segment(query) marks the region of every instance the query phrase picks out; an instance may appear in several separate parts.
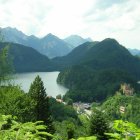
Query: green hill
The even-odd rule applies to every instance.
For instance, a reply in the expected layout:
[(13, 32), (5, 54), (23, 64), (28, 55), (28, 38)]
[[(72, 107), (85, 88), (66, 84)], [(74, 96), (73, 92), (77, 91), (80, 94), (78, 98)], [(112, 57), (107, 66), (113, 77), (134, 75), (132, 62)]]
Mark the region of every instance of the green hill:
[[(105, 102), (102, 104), (101, 109), (105, 111), (108, 116), (109, 116), (110, 120), (118, 119), (122, 119), (122, 118), (126, 120), (134, 123), (138, 125), (139, 127), (140, 125), (140, 109), (139, 111), (140, 105), (140, 98), (135, 96), (127, 96), (121, 95), (117, 95), (115, 96), (114, 96), (110, 98)], [(123, 114), (120, 113), (120, 106), (126, 107), (125, 108), (125, 113)]]
[(79, 64), (81, 61), (82, 60), (83, 60), (85, 56), (90, 49), (92, 47), (99, 42), (85, 42), (87, 43), (82, 43), (84, 44), (80, 45), (71, 51), (68, 55), (61, 57), (57, 57), (53, 59), (52, 60), (55, 65), (56, 65), (58, 70), (61, 70), (73, 65)]
[(49, 59), (45, 56), (41, 54), (34, 49), (33, 48), (24, 46), (19, 44), (11, 43), (0, 43), (0, 49), (6, 46), (7, 45), (9, 45), (9, 50), (8, 52), (12, 59), (15, 71), (18, 72), (29, 72), (44, 71), (48, 71), (52, 70), (52, 64)]
[(138, 85), (136, 79), (134, 78), (125, 71), (117, 69), (110, 69), (102, 70), (96, 71), (98, 70), (92, 70), (91, 68), (84, 66), (74, 66), (71, 68), (67, 69), (60, 73), (57, 80), (59, 84), (61, 84), (65, 86), (70, 89), (66, 94), (66, 97), (72, 98), (74, 102), (80, 101), (85, 102), (91, 102), (96, 101), (98, 102), (103, 101), (110, 96), (114, 95), (115, 91), (117, 91), (122, 83), (129, 83), (135, 87), (135, 89), (138, 89)]
[[(126, 82), (131, 84), (137, 88), (138, 87), (137, 82), (140, 78), (140, 60), (136, 57), (132, 56), (126, 48), (119, 44), (116, 40), (108, 38), (98, 43), (92, 44), (94, 43), (86, 43), (82, 45), (81, 45), (75, 49), (68, 55), (62, 58), (59, 58), (59, 61), (68, 63), (66, 65), (70, 64), (71, 68), (66, 69), (60, 73), (58, 79), (58, 83), (62, 84), (70, 88), (69, 92), (66, 95), (76, 101), (101, 101), (114, 94), (115, 92), (119, 87), (121, 83)], [(80, 51), (78, 50), (84, 50), (79, 53)]]
[(76, 48), (70, 53), (67, 55), (63, 57), (60, 57), (53, 59), (53, 61), (59, 68), (60, 69), (64, 69), (67, 67), (79, 64), (81, 65), (85, 65), (95, 70), (99, 70), (111, 68), (120, 69), (124, 70), (132, 74), (136, 77), (140, 78), (140, 62), (138, 58), (134, 56), (132, 56), (126, 48), (119, 44), (116, 40), (108, 38), (100, 42), (88, 42), (81, 45)]

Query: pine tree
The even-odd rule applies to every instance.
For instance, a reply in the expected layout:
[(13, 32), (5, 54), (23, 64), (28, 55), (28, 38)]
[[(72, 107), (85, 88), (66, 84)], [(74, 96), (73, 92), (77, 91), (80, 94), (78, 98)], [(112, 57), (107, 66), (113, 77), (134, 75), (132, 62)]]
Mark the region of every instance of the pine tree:
[[(8, 52), (9, 52), (9, 50), (10, 44), (6, 44), (5, 47), (0, 49), (0, 85), (1, 83), (2, 82), (6, 80), (8, 80), (11, 78), (9, 77), (12, 72), (13, 72), (13, 68), (12, 59)], [(0, 43), (4, 41), (4, 39), (2, 34), (0, 31)]]
[(40, 77), (38, 75), (33, 82), (30, 87), (29, 93), (30, 97), (34, 100), (35, 104), (34, 111), (33, 110), (34, 117), (34, 121), (44, 121), (44, 124), (47, 125), (47, 132), (50, 132), (52, 135), (54, 132), (54, 128), (52, 124), (52, 119), (51, 112), (49, 106), (49, 98), (47, 97), (46, 90), (44, 87), (43, 83)]
[(105, 133), (109, 132), (109, 126), (108, 122), (106, 118), (101, 111), (95, 110), (90, 119), (90, 135), (94, 135), (98, 137), (97, 138), (100, 140), (108, 140), (107, 134), (106, 136)]

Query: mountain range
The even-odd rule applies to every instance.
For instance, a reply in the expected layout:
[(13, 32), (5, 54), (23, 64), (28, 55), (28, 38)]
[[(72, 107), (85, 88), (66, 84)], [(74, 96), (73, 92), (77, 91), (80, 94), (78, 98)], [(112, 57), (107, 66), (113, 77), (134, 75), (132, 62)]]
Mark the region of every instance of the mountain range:
[[(42, 38), (38, 38), (35, 36), (28, 36), (23, 33), (15, 28), (8, 27), (6, 28), (0, 29), (2, 34), (3, 34), (5, 41), (11, 42), (11, 48), (14, 48), (14, 53), (11, 55), (15, 56), (16, 54), (17, 61), (15, 58), (15, 62), (20, 60), (21, 56), (22, 57), (26, 60), (28, 59), (26, 57), (30, 58), (33, 57), (29, 62), (36, 60), (40, 61), (41, 64), (45, 64), (44, 68), (41, 68), (36, 71), (47, 69), (46, 68), (47, 65), (51, 67), (50, 69), (57, 70), (62, 70), (68, 67), (76, 65), (82, 65), (87, 66), (95, 70), (106, 69), (110, 68), (121, 69), (125, 70), (132, 74), (132, 73), (136, 75), (134, 76), (138, 78), (140, 65), (139, 64), (139, 58), (137, 57), (132, 56), (126, 48), (121, 45), (114, 39), (112, 39), (108, 38), (102, 41), (94, 41), (94, 42), (90, 39), (84, 39), (79, 36), (75, 35), (73, 35), (63, 40), (51, 34), (49, 34)], [(75, 47), (77, 42), (78, 43), (82, 45)], [(76, 40), (72, 42), (76, 42), (76, 43), (74, 44), (71, 43), (72, 40)], [(53, 58), (51, 57), (56, 57), (50, 60), (49, 58)], [(17, 68), (15, 68), (19, 71), (22, 71)], [(23, 71), (26, 71), (23, 67)], [(43, 55), (47, 55), (50, 57), (45, 56)], [(32, 71), (28, 69), (27, 71), (28, 71)], [(82, 44), (81, 43), (83, 42), (86, 42)], [(17, 66), (15, 65), (15, 67), (19, 67)], [(24, 54), (22, 53), (27, 52)], [(35, 69), (32, 70), (35, 71)], [(36, 53), (36, 58), (35, 56)], [(47, 63), (44, 62), (46, 61)]]
[(51, 58), (58, 56), (63, 56), (67, 54), (72, 50), (73, 46), (72, 46), (56, 36), (52, 34), (51, 33), (47, 35), (42, 38), (39, 38), (33, 35), (29, 36), (25, 35), (24, 33), (20, 31), (15, 28), (8, 27), (6, 28), (0, 28), (0, 30), (2, 34), (4, 37), (5, 42), (9, 42), (16, 43), (31, 47), (35, 49), (41, 53)]

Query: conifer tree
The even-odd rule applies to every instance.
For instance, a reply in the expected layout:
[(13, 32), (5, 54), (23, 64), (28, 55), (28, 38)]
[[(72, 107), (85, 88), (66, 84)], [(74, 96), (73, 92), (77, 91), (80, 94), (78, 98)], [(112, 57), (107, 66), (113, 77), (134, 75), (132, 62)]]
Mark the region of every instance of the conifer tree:
[[(12, 59), (8, 52), (9, 52), (9, 50), (10, 44), (7, 44), (3, 47), (5, 48), (0, 48), (0, 85), (2, 80), (3, 81), (10, 79), (9, 75), (13, 72), (13, 68)], [(4, 40), (4, 38), (1, 32), (0, 33), (0, 42), (1, 44)]]
[(49, 106), (49, 98), (47, 97), (46, 90), (44, 87), (43, 83), (40, 77), (38, 75), (33, 82), (30, 87), (29, 93), (30, 97), (34, 100), (35, 104), (34, 111), (33, 110), (34, 117), (34, 121), (44, 121), (44, 124), (47, 125), (47, 132), (50, 132), (52, 134), (54, 133), (54, 129), (52, 123), (52, 119), (51, 112)]
[(90, 135), (98, 136), (96, 137), (100, 140), (108, 140), (108, 136), (104, 134), (108, 132), (109, 132), (109, 126), (108, 122), (106, 118), (102, 112), (98, 110), (95, 110), (90, 119)]

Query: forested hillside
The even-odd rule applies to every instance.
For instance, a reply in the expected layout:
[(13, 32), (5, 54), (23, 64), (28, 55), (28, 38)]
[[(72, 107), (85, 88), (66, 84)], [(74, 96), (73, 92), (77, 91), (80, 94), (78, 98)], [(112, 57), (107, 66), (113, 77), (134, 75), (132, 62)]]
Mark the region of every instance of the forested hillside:
[(140, 77), (140, 72), (139, 74), (140, 68), (140, 62), (138, 58), (131, 55), (128, 50), (117, 42), (116, 40), (108, 38), (100, 42), (88, 42), (81, 45), (74, 49), (71, 53), (66, 56), (58, 58), (55, 58), (54, 60), (60, 69), (65, 68), (69, 66), (80, 64), (80, 65), (84, 65), (91, 68), (95, 70), (109, 69), (110, 68), (121, 69), (126, 71), (129, 73), (133, 74), (136, 78)]
[(8, 46), (8, 52), (7, 52), (9, 56), (10, 61), (12, 61), (15, 72), (27, 72), (44, 71), (51, 71), (52, 69), (52, 64), (50, 60), (45, 56), (41, 54), (34, 49), (33, 48), (24, 46), (19, 44), (11, 43), (0, 43), (0, 49), (5, 48), (3, 47)]
[(59, 83), (69, 88), (70, 90), (65, 95), (71, 98), (75, 101), (91, 102), (96, 101), (102, 101), (106, 99), (106, 98), (115, 94), (115, 91), (117, 91), (122, 83), (130, 83), (136, 90), (140, 89), (136, 79), (130, 76), (126, 71), (114, 69), (99, 70), (99, 71), (92, 70), (92, 69), (85, 66), (75, 66), (71, 68), (64, 71), (60, 73), (57, 80), (58, 82)]
[[(138, 86), (137, 82), (140, 78), (140, 62), (139, 58), (135, 57), (130, 54), (128, 50), (118, 43), (116, 40), (112, 39), (106, 39), (98, 43), (86, 43), (80, 46), (75, 49), (68, 55), (64, 57), (60, 58), (56, 60), (69, 64), (70, 64), (71, 67), (65, 68), (59, 75), (58, 79), (58, 83), (70, 88), (69, 92), (66, 95), (76, 101), (80, 100), (85, 101), (101, 101), (114, 94), (114, 93), (119, 87), (121, 83), (129, 83), (136, 87), (136, 90), (139, 89), (139, 84)], [(79, 49), (81, 49), (81, 53), (77, 53)], [(82, 51), (83, 48), (83, 53)]]

